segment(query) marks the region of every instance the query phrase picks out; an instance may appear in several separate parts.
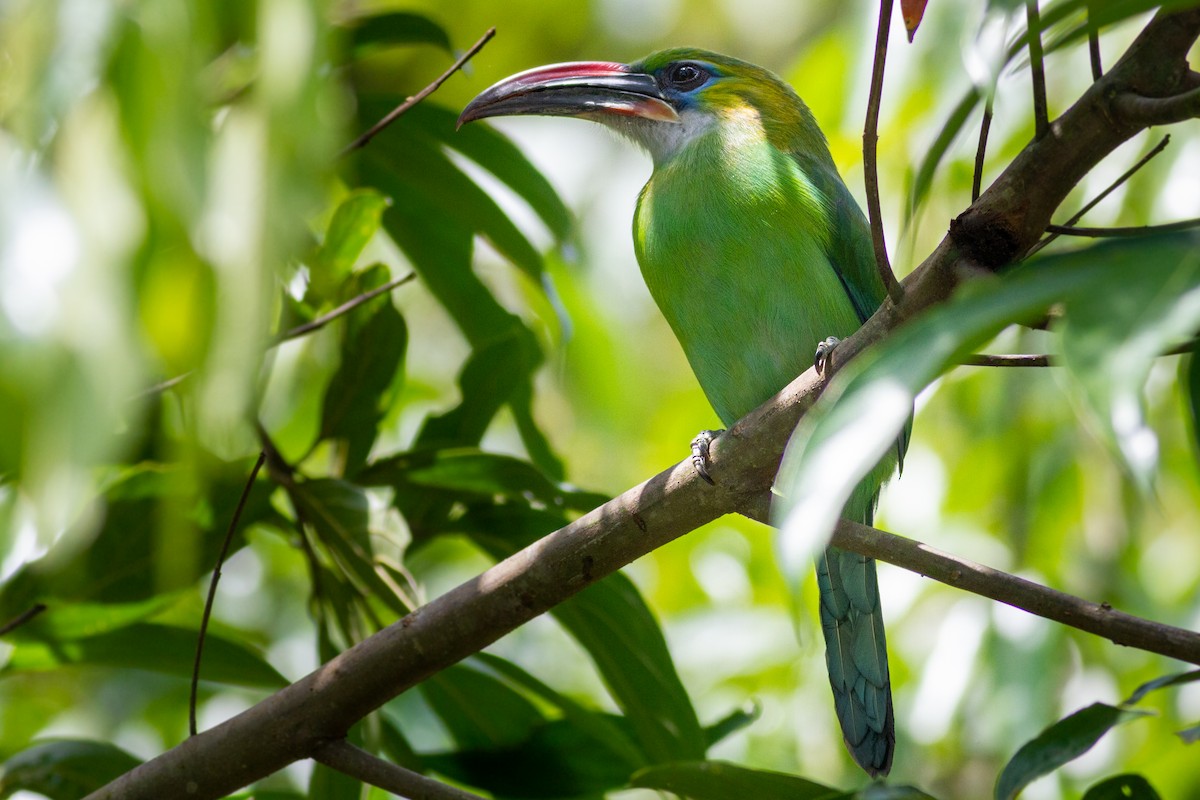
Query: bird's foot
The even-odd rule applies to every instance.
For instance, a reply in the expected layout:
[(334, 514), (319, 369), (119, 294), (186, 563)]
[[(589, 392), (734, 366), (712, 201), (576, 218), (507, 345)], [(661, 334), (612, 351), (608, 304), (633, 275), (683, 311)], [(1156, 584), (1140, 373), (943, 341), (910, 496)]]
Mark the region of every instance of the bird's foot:
[(724, 430), (703, 430), (691, 441), (691, 464), (699, 476), (710, 485), (716, 485), (708, 471), (710, 445)]
[(832, 354), (835, 348), (841, 341), (835, 337), (829, 337), (817, 345), (814, 357), (814, 366), (819, 376), (824, 377), (828, 369), (831, 365), (831, 360)]

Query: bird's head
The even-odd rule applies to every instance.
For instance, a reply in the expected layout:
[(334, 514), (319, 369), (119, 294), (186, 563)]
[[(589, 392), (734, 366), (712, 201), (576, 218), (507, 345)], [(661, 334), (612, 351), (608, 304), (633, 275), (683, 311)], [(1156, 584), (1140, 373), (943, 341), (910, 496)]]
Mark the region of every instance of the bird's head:
[(497, 83), (473, 99), (459, 116), (459, 125), (482, 118), (513, 115), (577, 116), (606, 124), (642, 144), (658, 162), (669, 158), (697, 137), (723, 124), (755, 127), (780, 150), (812, 149), (825, 152), (824, 138), (806, 106), (786, 83), (768, 70), (737, 59), (704, 50), (680, 48), (656, 52), (635, 63), (577, 62), (550, 65), (521, 72)]

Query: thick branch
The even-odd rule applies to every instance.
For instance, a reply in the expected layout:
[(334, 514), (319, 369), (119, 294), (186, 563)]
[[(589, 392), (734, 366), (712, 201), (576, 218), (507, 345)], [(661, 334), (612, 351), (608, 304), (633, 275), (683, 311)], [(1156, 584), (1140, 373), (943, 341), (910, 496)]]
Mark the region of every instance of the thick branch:
[[(718, 486), (708, 487), (685, 460), (534, 544), (343, 653), (304, 678), (217, 727), (189, 739), (92, 794), (90, 798), (154, 799), (165, 797), (218, 798), (314, 753), (329, 741), (342, 738), (351, 725), (404, 690), (482, 648), (627, 563), (725, 513), (762, 507), (788, 436), (825, 384), (812, 368), (713, 442), (711, 472)], [(905, 281), (905, 300), (897, 307), (887, 304), (837, 349), (840, 362), (878, 341), (903, 321), (945, 300), (967, 273), (964, 263), (995, 268), (1011, 262), (1035, 243), (1064, 197), (1094, 165), (1140, 129), (1115, 117), (1110, 99), (1124, 89), (1159, 98), (1175, 93), (1188, 74), (1185, 55), (1200, 32), (1199, 9), (1155, 17), (1117, 64), (1050, 128), (1049, 134), (1030, 144), (956, 223), (938, 248)]]

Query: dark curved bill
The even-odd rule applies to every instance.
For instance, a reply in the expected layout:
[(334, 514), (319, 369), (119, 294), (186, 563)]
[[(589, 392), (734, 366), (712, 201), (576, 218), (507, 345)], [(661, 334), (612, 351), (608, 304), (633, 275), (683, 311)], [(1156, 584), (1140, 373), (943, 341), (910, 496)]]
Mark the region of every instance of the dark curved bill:
[(631, 71), (626, 65), (606, 62), (570, 62), (531, 69), (502, 80), (480, 94), (467, 105), (458, 119), (458, 125), (488, 117), (515, 115), (580, 116), (602, 114), (626, 115), (667, 122), (677, 122), (679, 118), (673, 107), (662, 98), (659, 86), (652, 76)]

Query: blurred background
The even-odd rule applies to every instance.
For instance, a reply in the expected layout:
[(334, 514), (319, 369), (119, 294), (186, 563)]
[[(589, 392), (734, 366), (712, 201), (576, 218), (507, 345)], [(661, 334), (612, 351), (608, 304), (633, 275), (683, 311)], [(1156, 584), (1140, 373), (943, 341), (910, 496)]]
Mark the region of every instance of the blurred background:
[[(299, 267), (358, 177), (369, 181), (374, 161), (338, 162), (336, 153), (364, 127), (362, 96), (413, 94), (448, 66), (453, 56), (431, 40), (357, 54), (351, 64), (331, 23), (389, 9), (420, 13), (440, 26), (459, 52), (494, 25), (498, 35), (428, 101), (455, 114), (478, 92), (510, 73), (559, 60), (633, 60), (662, 47), (695, 44), (775, 69), (813, 109), (846, 181), (862, 205), (861, 136), (878, 5), (864, 0), (581, 0), (577, 3), (283, 0), (234, 3), (0, 0), (0, 577), (5, 620), (35, 597), (29, 564), (53, 561), (119, 583), (135, 573), (153, 589), (103, 599), (109, 613), (194, 629), (202, 606), (210, 551), (183, 543), (184, 531), (224, 530), (231, 503), (195, 501), (216, 486), (237, 494), (259, 445), (246, 411), (252, 408), (282, 454), (310, 475), (340, 476), (346, 453), (313, 444), (327, 384), (339, 368), (339, 338), (322, 333), (263, 351), (291, 312), (278, 287), (300, 298), (310, 273)], [(1200, 628), (1200, 487), (1178, 357), (1160, 359), (1145, 390), (1161, 466), (1152, 495), (1139, 494), (1080, 408), (1077, 391), (1053, 369), (956, 369), (921, 396), (904, 474), (884, 489), (877, 526), (1121, 610), (1192, 629)], [(490, 195), (544, 260), (540, 275), (518, 269), (495, 237), (474, 237), (474, 274), (535, 336), (544, 359), (533, 375), (532, 415), (570, 485), (613, 496), (682, 459), (697, 430), (720, 427), (639, 276), (630, 234), (634, 201), (651, 168), (646, 155), (608, 131), (582, 121), (530, 118), (495, 122), (559, 193), (573, 220), (558, 231), (506, 181), (457, 151), (448, 158)], [(881, 564), (899, 740), (893, 777), (942, 797), (984, 797), (1015, 748), (1061, 716), (1096, 701), (1113, 703), (1180, 664), (1100, 640)], [(811, 580), (794, 617), (767, 527), (728, 516), (626, 568), (660, 622), (679, 674), (703, 724), (752, 706), (759, 718), (714, 746), (710, 756), (846, 787), (863, 782), (844, 751), (833, 714)], [(1001, 69), (1001, 55), (1025, 19), (1009, 2), (935, 1), (911, 45), (895, 15), (878, 145), (883, 212), (893, 264), (902, 276), (921, 262), (968, 203), (980, 110), (973, 109), (918, 206), (912, 202), (918, 170), (970, 86), (996, 87), (984, 187), (1031, 138), (1033, 127), (1024, 57)], [(149, 759), (184, 736), (186, 683), (170, 669), (146, 669), (136, 653), (67, 657), (0, 640), (0, 759), (20, 751), (35, 737), (97, 737)], [(226, 566), (215, 608), (216, 631), (249, 644), (288, 681), (321, 663), (304, 549), (271, 531), (268, 516), (288, 513), (276, 495)], [(428, 418), (457, 407), (464, 361), (478, 347), (423, 279), (391, 292), (405, 329), (404, 378), (390, 383), (370, 452), (376, 456), (412, 448)], [(1069, 767), (1029, 787), (1026, 798), (1076, 797), (1100, 776), (1142, 771), (1167, 798), (1200, 797), (1196, 755), (1171, 733), (1200, 717), (1200, 688), (1191, 685), (1146, 701), (1161, 717), (1119, 728)], [(1088, 214), (1082, 225), (1138, 225), (1200, 216), (1200, 122), (1172, 127), (1168, 150)], [(492, 559), (462, 535), (438, 536), (415, 548), (407, 516), (370, 492), (370, 534), (400, 554), (413, 599), (432, 598), (487, 567)], [(587, 653), (550, 618), (541, 618), (489, 648), (583, 704), (617, 710)], [(1052, 117), (1091, 83), (1085, 45), (1052, 51), (1046, 64)], [(453, 740), (427, 700), (409, 692), (396, 707), (415, 751), (446, 750)], [(1064, 219), (1158, 143), (1154, 132), (1128, 142), (1090, 175), (1061, 210)], [(210, 727), (263, 697), (264, 688), (212, 684), (203, 692), (199, 727)], [(486, 424), (481, 449), (536, 460), (521, 421), (505, 406)], [(355, 261), (406, 273), (412, 246), (378, 233)], [(86, 550), (101, 530), (121, 539), (119, 524), (143, 525), (152, 558), (118, 547)], [(1055, 343), (1047, 332), (1007, 330), (992, 352), (1047, 352)], [(1104, 32), (1105, 63), (1113, 62), (1146, 21), (1143, 15)], [(311, 766), (296, 764), (277, 785), (305, 785)], [(140, 521), (116, 520), (113, 499), (153, 498), (124, 507)], [(85, 611), (101, 600), (53, 590)], [(186, 374), (183, 389), (158, 385)]]

